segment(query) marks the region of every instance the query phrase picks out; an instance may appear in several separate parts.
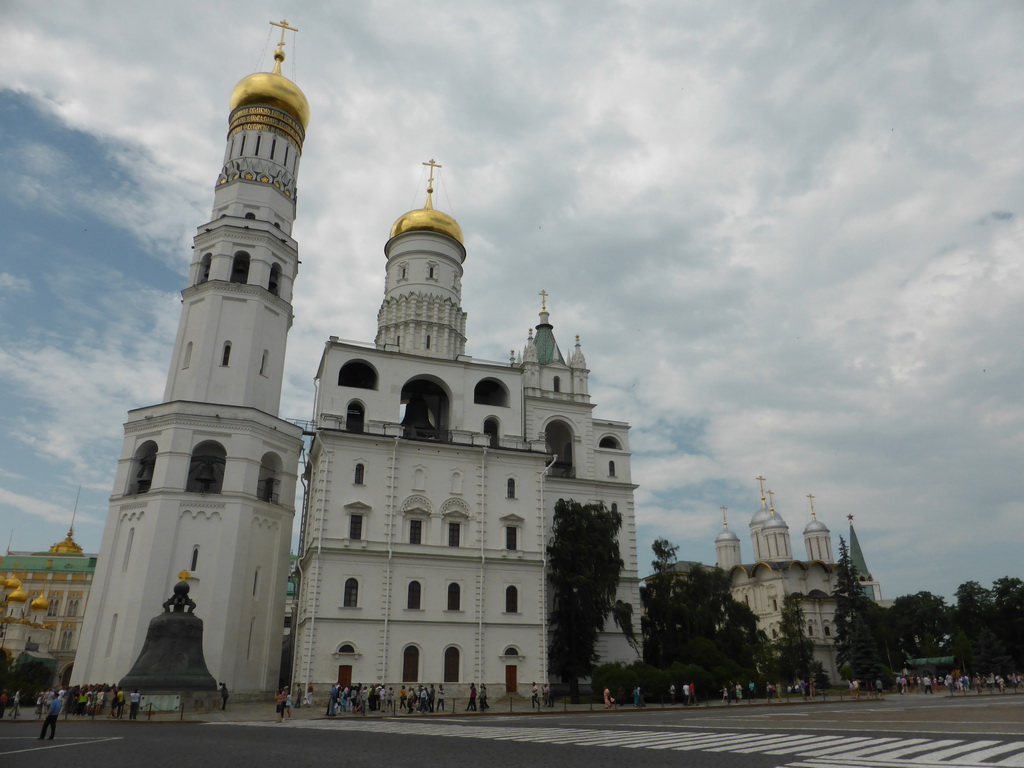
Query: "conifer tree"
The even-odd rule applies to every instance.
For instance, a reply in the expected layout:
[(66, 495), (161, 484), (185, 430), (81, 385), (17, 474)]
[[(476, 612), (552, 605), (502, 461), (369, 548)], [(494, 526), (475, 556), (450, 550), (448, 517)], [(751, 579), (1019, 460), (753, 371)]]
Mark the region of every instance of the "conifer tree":
[(813, 658), (813, 643), (807, 636), (805, 630), (805, 619), (802, 606), (798, 600), (788, 596), (784, 601), (781, 616), (778, 639), (775, 644), (778, 660), (779, 672), (786, 681), (810, 677)]
[(840, 536), (839, 551), (839, 559), (835, 567), (836, 580), (832, 594), (836, 601), (834, 621), (836, 629), (835, 645), (837, 653), (837, 665), (842, 666), (848, 663), (852, 665), (851, 650), (856, 625), (864, 620), (868, 602), (860, 583), (858, 572), (850, 557), (848, 545)]

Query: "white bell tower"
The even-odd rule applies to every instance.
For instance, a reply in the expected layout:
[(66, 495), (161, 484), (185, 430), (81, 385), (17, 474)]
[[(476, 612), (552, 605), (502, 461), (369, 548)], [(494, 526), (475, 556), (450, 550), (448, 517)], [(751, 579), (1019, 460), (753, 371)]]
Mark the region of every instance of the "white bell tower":
[(234, 692), (268, 691), (277, 688), (301, 429), (278, 417), (287, 335), (292, 322), (291, 293), (299, 264), (297, 246), (291, 235), (296, 207), (296, 180), (310, 108), (300, 88), (280, 74), (287, 23), (283, 21), (273, 72), (252, 74), (233, 89), (224, 162), (217, 179), (211, 220), (198, 228), (188, 286), (182, 292), (182, 310), (163, 403), (130, 412), (73, 677), (79, 683), (116, 682), (129, 671), (144, 643), (147, 627), (183, 571), (187, 571), (197, 616), (204, 620), (204, 652), (210, 672)]

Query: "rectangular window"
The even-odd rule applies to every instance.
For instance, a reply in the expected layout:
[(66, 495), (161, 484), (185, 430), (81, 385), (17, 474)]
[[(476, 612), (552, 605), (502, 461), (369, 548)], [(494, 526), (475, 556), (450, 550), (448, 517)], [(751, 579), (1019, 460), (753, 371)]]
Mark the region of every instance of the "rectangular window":
[(410, 520), (409, 531), (409, 544), (421, 544), (422, 540), (422, 520)]
[(518, 528), (514, 526), (506, 526), (505, 530), (506, 538), (506, 549), (509, 550), (514, 551), (518, 549)]
[(457, 547), (461, 546), (461, 524), (452, 522), (448, 526), (448, 543), (450, 547)]
[(362, 537), (363, 515), (352, 514), (350, 518), (350, 525), (349, 538), (353, 540), (361, 540)]

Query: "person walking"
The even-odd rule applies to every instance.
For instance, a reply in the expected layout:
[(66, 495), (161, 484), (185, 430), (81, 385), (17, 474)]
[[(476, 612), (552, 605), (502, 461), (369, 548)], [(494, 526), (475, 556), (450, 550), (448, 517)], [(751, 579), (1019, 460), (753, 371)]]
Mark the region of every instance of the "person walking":
[(438, 711), (445, 711), (445, 693), (443, 685), (440, 685), (438, 689), (437, 698), (437, 705)]
[(479, 697), (480, 701), (480, 712), (486, 711), (489, 707), (487, 700), (487, 690), (486, 686), (483, 682), (480, 687)]
[(222, 711), (226, 710), (226, 704), (229, 697), (229, 693), (225, 683), (221, 682), (220, 685), (220, 693), (222, 700)]
[(539, 694), (539, 690), (536, 682), (533, 682), (531, 688), (531, 709), (535, 708), (540, 709)]
[(44, 738), (48, 727), (50, 732), (49, 739), (52, 740), (55, 735), (55, 730), (58, 718), (64, 701), (60, 698), (54, 698), (49, 707), (46, 718), (43, 723), (39, 738), (40, 741)]
[(471, 682), (471, 685), (469, 695), (469, 700), (465, 711), (477, 711), (477, 690), (475, 684)]

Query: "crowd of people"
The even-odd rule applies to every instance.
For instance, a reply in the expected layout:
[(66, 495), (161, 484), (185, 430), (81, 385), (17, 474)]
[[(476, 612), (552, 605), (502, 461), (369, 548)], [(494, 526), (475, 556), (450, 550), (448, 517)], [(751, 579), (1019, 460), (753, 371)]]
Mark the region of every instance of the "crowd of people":
[[(402, 713), (408, 714), (446, 711), (446, 694), (443, 685), (402, 685), (396, 693), (394, 686), (386, 687), (382, 684), (368, 685), (359, 684), (348, 686), (334, 684), (329, 692), (326, 711), (327, 717), (345, 713), (360, 714), (365, 712)], [(487, 688), (483, 683), (479, 688), (471, 682), (466, 711), (485, 711), (489, 708)], [(313, 706), (313, 693), (311, 685), (306, 694), (306, 706)]]

